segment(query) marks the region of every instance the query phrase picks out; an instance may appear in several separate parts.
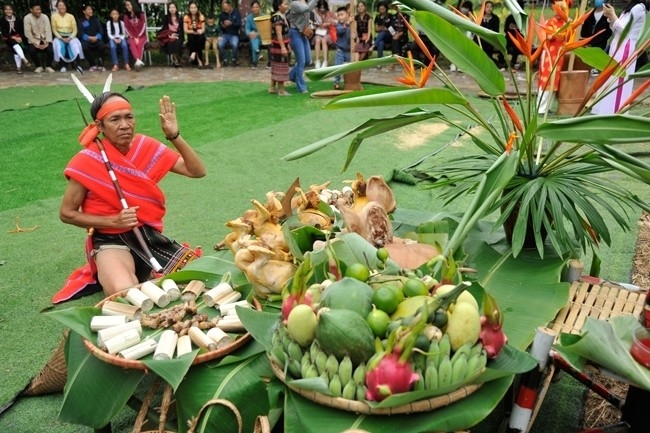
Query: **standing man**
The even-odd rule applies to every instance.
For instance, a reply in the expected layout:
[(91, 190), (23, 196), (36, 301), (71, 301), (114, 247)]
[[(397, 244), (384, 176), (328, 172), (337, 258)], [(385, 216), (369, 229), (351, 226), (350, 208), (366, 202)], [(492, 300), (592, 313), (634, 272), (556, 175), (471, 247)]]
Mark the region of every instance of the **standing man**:
[(105, 45), (103, 41), (103, 27), (98, 19), (94, 15), (94, 11), (92, 6), (86, 5), (82, 11), (84, 16), (79, 22), (78, 26), (79, 30), (79, 35), (84, 53), (90, 65), (90, 71), (105, 71), (103, 64), (103, 57), (105, 53)]
[(53, 61), (52, 32), (50, 22), (47, 16), (43, 15), (41, 10), (41, 6), (38, 0), (32, 0), (30, 3), (30, 13), (25, 16), (23, 20), (25, 33), (28, 43), (28, 51), (29, 55), (36, 67), (34, 72), (39, 73), (46, 71), (53, 74), (54, 70), (51, 66)]
[(219, 17), (219, 23), (222, 33), (221, 38), (218, 43), (219, 50), (221, 54), (223, 66), (227, 66), (229, 62), (226, 55), (226, 47), (229, 42), (232, 48), (231, 57), (232, 66), (238, 66), (238, 55), (239, 33), (242, 21), (239, 11), (234, 9), (230, 0), (222, 0), (222, 11)]

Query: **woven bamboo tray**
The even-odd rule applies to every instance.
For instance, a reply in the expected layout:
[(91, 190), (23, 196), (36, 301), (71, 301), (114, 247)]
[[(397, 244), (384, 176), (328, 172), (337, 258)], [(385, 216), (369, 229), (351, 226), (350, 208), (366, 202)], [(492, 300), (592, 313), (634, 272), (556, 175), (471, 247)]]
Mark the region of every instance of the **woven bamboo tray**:
[[(148, 370), (146, 364), (139, 360), (127, 360), (108, 353), (100, 349), (91, 341), (84, 339), (83, 342), (87, 350), (94, 356), (103, 361), (123, 368), (129, 369)], [(191, 365), (195, 365), (214, 360), (223, 357), (232, 352), (238, 349), (250, 341), (252, 337), (250, 333), (246, 333), (236, 338), (230, 345), (214, 350), (198, 354)], [(126, 296), (127, 289), (110, 296), (99, 302), (96, 306), (100, 308), (107, 301)], [(255, 297), (253, 300), (253, 308), (260, 310), (261, 306)]]
[(334, 397), (294, 386), (287, 382), (282, 368), (277, 365), (273, 361), (269, 360), (274, 374), (293, 391), (305, 398), (319, 404), (330, 407), (356, 413), (375, 415), (394, 415), (421, 412), (427, 412), (445, 406), (462, 399), (468, 396), (477, 390), (482, 384), (466, 385), (450, 393), (424, 400), (421, 400), (398, 406), (377, 408), (373, 407), (362, 401), (350, 400), (339, 397)]
[(562, 332), (566, 333), (579, 334), (587, 318), (602, 319), (630, 314), (638, 317), (644, 309), (645, 292), (634, 292), (615, 286), (607, 284), (597, 285), (586, 282), (577, 281), (570, 286), (569, 301), (565, 307), (558, 313), (554, 321), (550, 323), (549, 327), (558, 333)]

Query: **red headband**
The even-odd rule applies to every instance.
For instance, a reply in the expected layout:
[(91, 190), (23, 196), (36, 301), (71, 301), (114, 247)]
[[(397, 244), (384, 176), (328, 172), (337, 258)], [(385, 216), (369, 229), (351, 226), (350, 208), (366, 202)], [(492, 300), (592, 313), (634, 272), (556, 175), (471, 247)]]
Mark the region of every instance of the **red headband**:
[(99, 110), (96, 117), (97, 120), (102, 120), (108, 115), (115, 111), (129, 109), (127, 110), (131, 110), (132, 108), (129, 102), (121, 98), (112, 102), (105, 103)]
[[(104, 104), (97, 113), (96, 120), (102, 120), (109, 115), (118, 110), (131, 110), (132, 108), (129, 102), (120, 98), (120, 99)], [(100, 132), (97, 124), (93, 122), (87, 126), (80, 134), (79, 139), (80, 144), (84, 147), (90, 146), (98, 136)]]

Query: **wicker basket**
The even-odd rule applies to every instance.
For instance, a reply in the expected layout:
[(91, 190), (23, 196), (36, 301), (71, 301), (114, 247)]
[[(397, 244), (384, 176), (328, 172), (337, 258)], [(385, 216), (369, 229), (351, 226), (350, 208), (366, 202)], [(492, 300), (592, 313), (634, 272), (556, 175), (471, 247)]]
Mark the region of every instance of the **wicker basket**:
[[(94, 356), (103, 361), (113, 365), (128, 369), (132, 369), (147, 370), (147, 366), (140, 360), (127, 360), (103, 351), (92, 342), (84, 338), (83, 342), (88, 351)], [(223, 357), (247, 344), (252, 338), (251, 334), (247, 332), (236, 338), (230, 345), (214, 350), (197, 355), (192, 365), (199, 364)], [(107, 297), (96, 305), (100, 309), (104, 302), (125, 296), (127, 291), (125, 290)], [(255, 309), (261, 309), (261, 306), (255, 297), (253, 303)]]
[(644, 306), (645, 292), (634, 292), (609, 284), (591, 284), (587, 282), (578, 281), (573, 283), (570, 288), (569, 301), (565, 307), (561, 309), (549, 327), (558, 333), (562, 332), (566, 333), (579, 334), (587, 318), (602, 319), (630, 314), (637, 317), (642, 313)]
[(283, 370), (276, 364), (270, 360), (271, 367), (274, 373), (285, 385), (298, 394), (307, 399), (322, 405), (355, 413), (375, 415), (393, 415), (432, 411), (432, 410), (449, 405), (468, 396), (477, 390), (482, 384), (477, 384), (467, 385), (447, 394), (413, 402), (399, 406), (378, 408), (369, 406), (368, 404), (362, 401), (350, 400), (338, 397), (334, 397), (297, 387), (287, 382)]
[(34, 396), (62, 392), (67, 380), (67, 368), (65, 360), (64, 348), (69, 331), (66, 330), (61, 340), (43, 369), (39, 372), (37, 376), (33, 378), (21, 394), (25, 396)]

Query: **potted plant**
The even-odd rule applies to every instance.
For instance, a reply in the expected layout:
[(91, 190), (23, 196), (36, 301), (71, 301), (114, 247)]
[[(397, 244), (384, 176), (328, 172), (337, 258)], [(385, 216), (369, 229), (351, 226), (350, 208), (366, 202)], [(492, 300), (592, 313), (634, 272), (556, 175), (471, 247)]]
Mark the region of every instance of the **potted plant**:
[[(644, 67), (638, 73), (619, 82), (638, 77), (646, 79), (615, 115), (591, 115), (590, 108), (603, 96), (597, 91), (611, 75), (623, 76), (624, 67), (600, 49), (583, 47), (589, 40), (578, 40), (577, 30), (586, 17), (564, 12), (567, 23), (559, 27), (527, 15), (515, 2), (506, 2), (523, 33), (512, 41), (520, 48), (525, 58), (524, 82), (517, 82), (510, 66), (507, 70), (515, 89), (513, 95), (507, 94), (504, 76), (478, 45), (463, 35), (468, 30), (506, 55), (505, 36), (481, 27), (470, 20), (427, 0), (402, 0), (417, 24), (449, 61), (475, 80), (482, 92), (491, 99), (493, 111), (486, 113), (480, 112), (465, 93), (455, 86), (453, 80), (436, 66), (436, 59), (429, 54), (416, 31), (410, 28), (411, 34), (430, 60), (428, 67), (412, 60), (399, 57), (377, 59), (311, 72), (310, 79), (321, 79), (354, 69), (370, 67), (392, 61), (402, 64), (405, 75), (397, 80), (408, 86), (352, 93), (335, 98), (325, 108), (343, 108), (408, 105), (442, 105), (450, 107), (488, 132), (490, 139), (485, 140), (435, 111), (422, 107), (396, 116), (372, 120), (346, 133), (340, 133), (286, 155), (284, 159), (296, 159), (314, 152), (348, 135), (356, 134), (349, 148), (345, 168), (349, 165), (361, 143), (367, 137), (434, 118), (460, 129), (471, 137), (477, 151), (474, 155), (446, 159), (427, 173), (438, 179), (432, 187), (445, 188), (444, 197), (449, 201), (461, 196), (474, 195), (472, 203), (447, 247), (450, 251), (459, 248), (469, 230), (479, 218), (500, 209), (495, 227), (512, 220), (512, 251), (515, 256), (524, 248), (527, 236), (543, 258), (546, 235), (552, 247), (561, 256), (579, 256), (581, 251), (597, 247), (601, 242), (610, 243), (611, 235), (602, 215), (609, 214), (621, 228), (628, 229), (624, 214), (627, 209), (639, 208), (650, 211), (650, 205), (602, 174), (616, 172), (646, 184), (650, 183), (650, 165), (621, 150), (620, 144), (650, 142), (650, 117), (629, 114), (650, 84), (650, 68)], [(537, 86), (532, 69), (551, 39), (560, 40), (559, 49), (562, 54), (573, 53), (590, 66), (603, 71), (590, 87), (574, 118), (559, 119), (550, 117), (548, 112), (538, 113), (536, 101)], [(646, 31), (632, 57), (636, 58), (650, 46)], [(562, 69), (557, 61), (551, 65), (553, 78)], [(441, 87), (425, 86), (432, 76), (441, 83)]]

